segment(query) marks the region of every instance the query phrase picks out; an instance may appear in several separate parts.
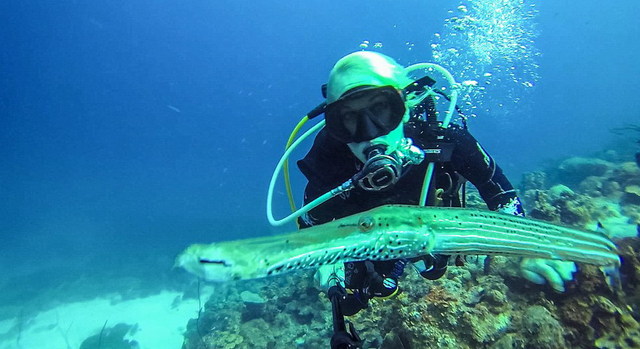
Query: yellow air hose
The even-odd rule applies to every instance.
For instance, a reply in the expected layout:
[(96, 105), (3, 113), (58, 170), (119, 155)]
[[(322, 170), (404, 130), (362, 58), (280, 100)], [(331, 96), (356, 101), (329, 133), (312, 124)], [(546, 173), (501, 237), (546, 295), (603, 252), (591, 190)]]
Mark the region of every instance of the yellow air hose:
[[(288, 159), (286, 159), (283, 165), (284, 177), (287, 195), (292, 213), (296, 211), (296, 207), (292, 191), (290, 180), (290, 176), (288, 163)], [(308, 116), (304, 116), (298, 123), (290, 135), (285, 147), (285, 151), (289, 149), (289, 148), (294, 142), (297, 135), (300, 130), (305, 124), (309, 120)]]

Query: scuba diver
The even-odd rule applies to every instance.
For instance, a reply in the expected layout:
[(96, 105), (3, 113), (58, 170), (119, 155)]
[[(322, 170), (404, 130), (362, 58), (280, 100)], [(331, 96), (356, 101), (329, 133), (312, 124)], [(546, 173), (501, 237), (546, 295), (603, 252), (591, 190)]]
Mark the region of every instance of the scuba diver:
[[(464, 182), (469, 181), (476, 187), (489, 209), (524, 217), (523, 208), (514, 188), (495, 161), (468, 131), (463, 117), (460, 125), (449, 124), (455, 107), (456, 86), (451, 86), (449, 95), (433, 87), (436, 81), (428, 76), (413, 80), (410, 67), (405, 68), (391, 58), (377, 52), (359, 51), (341, 58), (332, 69), (323, 91), (326, 101), (309, 114), (313, 117), (324, 113), (324, 128), (320, 129), (309, 152), (296, 163), (308, 181), (304, 194), (305, 211), (298, 211), (298, 224), (303, 229), (388, 204), (400, 204), (457, 207), (464, 207)], [(368, 307), (369, 300), (375, 297), (386, 298), (394, 296), (399, 291), (399, 279), (407, 265), (412, 265), (424, 279), (435, 280), (445, 275), (450, 255), (427, 255), (410, 260), (362, 261), (322, 266), (314, 275), (320, 288), (327, 291), (333, 306), (334, 326), (333, 348), (358, 348), (362, 343), (352, 324), (345, 326), (344, 316), (350, 316)], [(548, 283), (559, 292), (564, 291), (564, 282), (574, 279), (575, 263), (529, 258), (524, 258), (520, 265), (524, 277), (538, 284)], [(451, 104), (444, 121), (439, 121), (436, 107), (438, 98), (446, 98)], [(272, 224), (280, 223), (270, 218)]]

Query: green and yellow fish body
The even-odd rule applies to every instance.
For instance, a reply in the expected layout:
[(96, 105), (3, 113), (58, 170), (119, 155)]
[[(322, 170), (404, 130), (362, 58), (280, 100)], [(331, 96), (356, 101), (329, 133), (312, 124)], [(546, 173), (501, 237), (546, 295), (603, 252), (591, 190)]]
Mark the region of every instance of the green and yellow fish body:
[(477, 255), (507, 255), (553, 259), (587, 263), (602, 266), (618, 266), (620, 261), (615, 244), (606, 236), (597, 232), (590, 232), (531, 219), (494, 212), (457, 208), (444, 208), (401, 205), (387, 205), (293, 233), (241, 240), (192, 245), (177, 257), (175, 264), (200, 277), (213, 281), (220, 281), (261, 278), (301, 269), (316, 268), (323, 265), (351, 261), (396, 259), (417, 257), (431, 253)]

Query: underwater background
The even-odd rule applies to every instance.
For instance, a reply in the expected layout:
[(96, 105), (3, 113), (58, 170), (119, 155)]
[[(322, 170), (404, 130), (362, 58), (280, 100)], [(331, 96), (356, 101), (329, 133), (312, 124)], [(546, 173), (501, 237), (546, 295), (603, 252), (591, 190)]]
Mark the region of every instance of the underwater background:
[[(403, 65), (432, 61), (447, 67), (467, 87), (463, 107), (472, 133), (503, 168), (513, 183), (519, 185), (527, 172), (540, 171), (567, 158), (615, 152), (609, 160), (632, 162), (640, 147), (640, 67), (638, 63), (640, 28), (637, 23), (640, 1), (558, 1), (478, 0), (461, 2), (438, 0), (376, 1), (201, 1), (138, 0), (134, 1), (3, 2), (0, 6), (0, 309), (0, 348), (32, 348), (26, 333), (37, 336), (35, 317), (41, 311), (110, 294), (121, 294), (117, 303), (170, 290), (195, 298), (196, 286), (187, 274), (171, 269), (174, 257), (189, 244), (260, 236), (296, 228), (271, 228), (265, 217), (267, 184), (287, 138), (297, 121), (322, 100), (320, 89), (336, 59), (363, 48), (387, 54)], [(64, 343), (50, 348), (80, 347), (67, 337), (80, 322), (99, 317), (93, 336), (106, 328), (108, 319), (97, 311), (55, 330)], [(286, 196), (281, 188), (276, 195), (278, 217), (287, 212)], [(292, 181), (299, 200), (304, 181), (297, 172)], [(191, 303), (182, 327), (203, 305)], [(140, 341), (140, 348), (161, 348)]]

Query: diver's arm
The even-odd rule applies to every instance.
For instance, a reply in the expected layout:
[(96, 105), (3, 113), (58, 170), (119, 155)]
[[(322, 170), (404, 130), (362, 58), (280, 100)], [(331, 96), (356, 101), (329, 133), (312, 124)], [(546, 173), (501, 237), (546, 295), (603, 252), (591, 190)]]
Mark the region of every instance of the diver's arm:
[[(324, 203), (298, 218), (298, 223), (300, 228), (307, 228), (316, 225), (328, 222), (337, 218), (338, 208), (336, 204), (336, 198), (333, 198)], [(324, 194), (320, 188), (310, 181), (305, 188), (304, 197), (304, 205), (306, 205), (318, 197)]]
[[(361, 212), (367, 209), (353, 196), (351, 192), (347, 192), (330, 199), (326, 201), (302, 216), (298, 218), (299, 227), (304, 228), (325, 223), (354, 214)], [(304, 204), (306, 205), (332, 189), (321, 185), (317, 185), (315, 182), (310, 180), (305, 189), (304, 196)]]
[[(489, 209), (520, 216), (524, 216), (524, 211), (520, 201), (513, 187), (494, 160), (465, 129), (453, 129), (457, 138), (454, 138), (458, 143), (452, 159), (461, 174), (476, 186)], [(526, 279), (537, 284), (549, 284), (556, 292), (565, 292), (565, 283), (573, 280), (573, 274), (577, 269), (575, 263), (566, 261), (561, 261), (537, 258), (522, 258), (519, 263), (521, 275)]]
[(524, 216), (524, 211), (516, 192), (512, 185), (494, 159), (488, 154), (471, 134), (466, 129), (455, 126), (447, 130), (447, 137), (451, 138), (456, 144), (455, 150), (452, 156), (452, 162), (457, 171), (477, 188), (481, 196), (490, 210), (497, 210), (502, 211), (516, 215)]
[[(310, 150), (306, 156), (297, 162), (298, 168), (308, 181), (304, 194), (304, 201), (305, 205), (340, 185), (349, 179), (358, 171), (357, 160), (346, 145), (335, 140), (323, 129), (318, 133)], [(324, 223), (363, 211), (356, 201), (351, 196), (351, 191), (328, 200), (298, 219), (299, 225), (302, 228)]]

